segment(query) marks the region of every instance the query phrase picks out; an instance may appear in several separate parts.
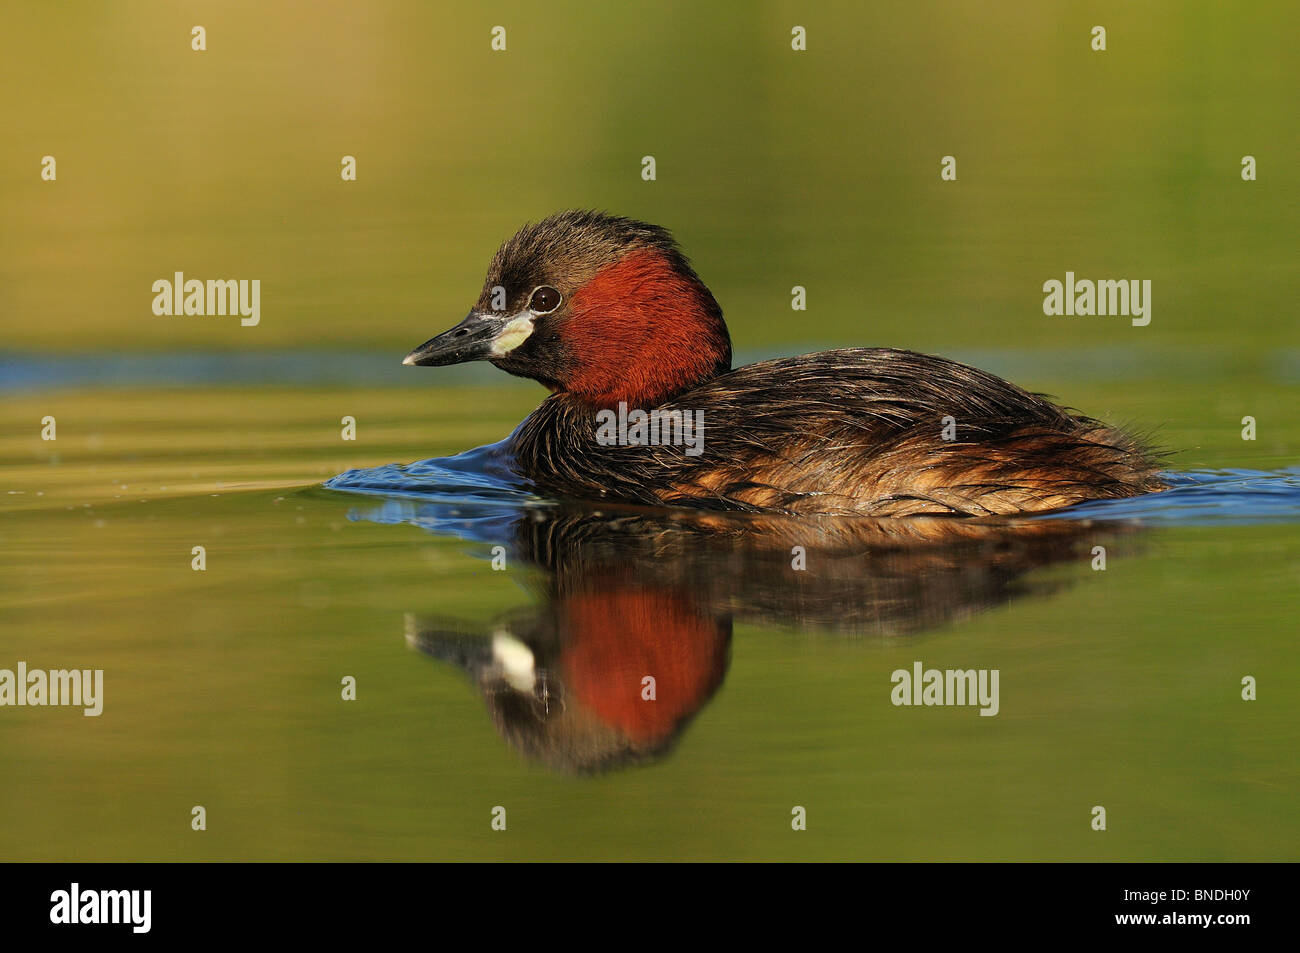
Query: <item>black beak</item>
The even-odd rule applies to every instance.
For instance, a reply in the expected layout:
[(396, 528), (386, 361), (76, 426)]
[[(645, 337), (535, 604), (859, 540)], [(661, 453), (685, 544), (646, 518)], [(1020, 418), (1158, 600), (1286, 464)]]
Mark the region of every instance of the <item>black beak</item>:
[(492, 343), (505, 324), (505, 318), (471, 311), (458, 325), (424, 343), (407, 355), (402, 363), (406, 365), (431, 366), (445, 366), (486, 359), (491, 356)]

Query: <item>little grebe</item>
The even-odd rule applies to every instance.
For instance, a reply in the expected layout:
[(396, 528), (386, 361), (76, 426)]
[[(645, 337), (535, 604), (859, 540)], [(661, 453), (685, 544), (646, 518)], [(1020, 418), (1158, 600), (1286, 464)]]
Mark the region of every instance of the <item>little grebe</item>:
[[(409, 353), (403, 363), (436, 367), (484, 359), (512, 374), (537, 380), (553, 392), (502, 445), (513, 471), (547, 493), (577, 498), (769, 513), (890, 516), (917, 514), (1011, 514), (1060, 508), (1087, 500), (1133, 496), (1164, 489), (1154, 457), (1135, 437), (1064, 409), (993, 375), (953, 361), (903, 350), (854, 348), (765, 361), (732, 370), (730, 338), (719, 306), (665, 228), (596, 212), (569, 211), (524, 227), (495, 253), (480, 298), (463, 321)], [(694, 446), (682, 446), (684, 418), (688, 439), (697, 420)], [(638, 414), (657, 418), (651, 427), (637, 426)]]

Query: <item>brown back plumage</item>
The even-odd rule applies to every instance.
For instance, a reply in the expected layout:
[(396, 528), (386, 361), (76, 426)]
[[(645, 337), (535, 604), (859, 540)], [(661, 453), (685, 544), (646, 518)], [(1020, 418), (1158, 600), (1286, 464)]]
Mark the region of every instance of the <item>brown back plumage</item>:
[[(546, 400), (511, 439), (519, 473), (551, 493), (584, 498), (605, 498), (759, 512), (883, 515), (936, 514), (987, 515), (1054, 509), (1087, 500), (1132, 496), (1164, 488), (1153, 455), (1134, 437), (1062, 408), (990, 374), (956, 362), (911, 352), (886, 349), (847, 349), (751, 364), (693, 387), (661, 407), (704, 411), (704, 452), (688, 457), (681, 446), (602, 446), (596, 439), (596, 416), (589, 407), (558, 394)], [(944, 439), (945, 416), (953, 418), (956, 439)]]

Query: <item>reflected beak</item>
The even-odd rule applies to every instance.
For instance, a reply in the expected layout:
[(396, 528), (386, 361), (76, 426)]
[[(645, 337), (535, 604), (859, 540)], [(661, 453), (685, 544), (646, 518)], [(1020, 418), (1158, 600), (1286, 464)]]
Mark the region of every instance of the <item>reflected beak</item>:
[(459, 668), (480, 681), (486, 677), (498, 678), (519, 692), (532, 692), (537, 682), (536, 659), (531, 648), (504, 629), (494, 632), (490, 639), (467, 631), (461, 624), (430, 617), (419, 617), (409, 613), (404, 618), (405, 638), (408, 645), (431, 657)]
[(431, 366), (445, 366), (486, 359), (494, 356), (493, 346), (508, 321), (505, 317), (471, 311), (458, 325), (422, 344), (405, 357), (402, 363), (406, 365)]
[(492, 663), (491, 641), (482, 634), (469, 631), (463, 624), (455, 620), (416, 616), (409, 613), (404, 616), (405, 639), (408, 646), (426, 655), (452, 665), (474, 675), (488, 667)]

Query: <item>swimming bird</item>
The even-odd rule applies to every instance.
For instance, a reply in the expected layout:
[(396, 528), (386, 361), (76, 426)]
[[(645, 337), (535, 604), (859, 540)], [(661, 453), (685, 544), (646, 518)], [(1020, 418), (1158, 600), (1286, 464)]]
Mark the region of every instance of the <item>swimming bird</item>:
[(1089, 500), (1135, 496), (1165, 488), (1153, 453), (1138, 437), (1066, 409), (977, 368), (939, 357), (888, 348), (849, 348), (763, 361), (733, 369), (730, 337), (721, 308), (666, 228), (595, 211), (566, 211), (522, 228), (495, 252), (479, 298), (461, 323), (417, 347), (403, 360), (407, 365), (439, 366), (484, 360), (513, 375), (534, 379), (553, 392), (496, 450), (510, 471), (540, 492), (564, 498), (749, 512), (883, 517), (922, 514), (989, 516), (1052, 510)]

